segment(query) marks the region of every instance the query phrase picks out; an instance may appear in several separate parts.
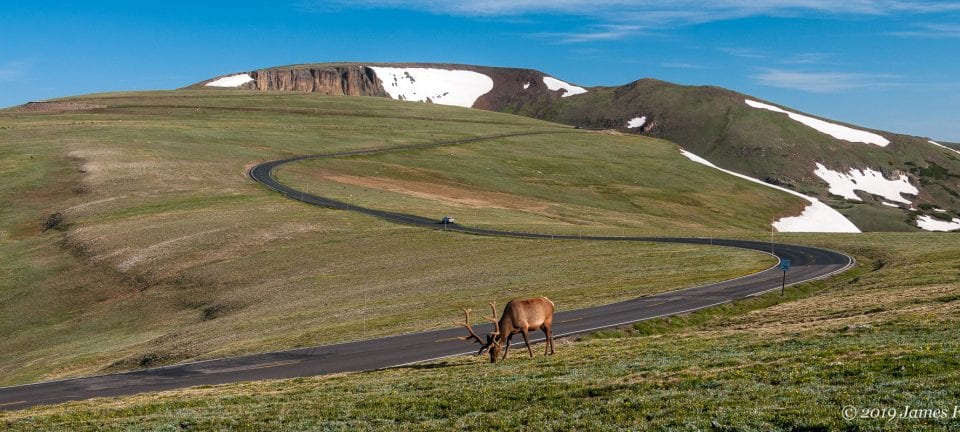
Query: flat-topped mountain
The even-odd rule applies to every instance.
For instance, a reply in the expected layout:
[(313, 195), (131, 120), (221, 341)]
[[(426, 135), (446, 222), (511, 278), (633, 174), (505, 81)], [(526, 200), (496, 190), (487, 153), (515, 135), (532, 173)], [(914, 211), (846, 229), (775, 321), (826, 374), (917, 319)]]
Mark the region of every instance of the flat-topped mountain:
[(547, 107), (564, 97), (585, 93), (586, 89), (559, 80), (536, 70), (448, 64), (420, 64), (414, 63), (376, 64), (331, 63), (298, 65), (270, 68), (222, 76), (189, 86), (197, 88), (229, 88), (268, 91), (288, 91), (309, 92), (332, 95), (371, 96), (389, 97), (400, 100), (426, 102), (499, 111), (510, 111), (523, 107), (524, 111), (544, 115), (548, 113), (539, 113), (533, 105)]
[[(960, 229), (960, 153), (953, 144), (890, 132), (866, 129), (803, 113), (727, 89), (708, 86), (683, 86), (652, 79), (642, 79), (617, 87), (578, 86), (536, 70), (449, 64), (394, 63), (328, 63), (285, 66), (235, 73), (200, 82), (190, 87), (306, 92), (334, 95), (389, 97), (400, 100), (452, 105), (512, 113), (587, 128), (613, 129), (625, 133), (648, 135), (676, 142), (703, 162), (744, 175), (830, 205), (862, 231), (939, 230)], [(814, 227), (793, 227), (797, 230), (818, 230)]]

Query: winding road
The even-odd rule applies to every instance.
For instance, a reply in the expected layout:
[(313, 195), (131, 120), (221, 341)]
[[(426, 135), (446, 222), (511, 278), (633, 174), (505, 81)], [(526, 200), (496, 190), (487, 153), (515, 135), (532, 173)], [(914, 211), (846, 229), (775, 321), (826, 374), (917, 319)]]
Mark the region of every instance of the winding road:
[[(92, 398), (125, 395), (231, 382), (310, 376), (340, 372), (373, 370), (474, 353), (476, 348), (457, 339), (464, 334), (463, 329), (453, 328), (323, 346), (181, 364), (130, 372), (30, 384), (0, 388), (0, 410), (15, 410), (37, 405)], [(510, 136), (557, 133), (550, 131), (489, 136), (416, 145), (295, 157), (263, 163), (252, 168), (248, 175), (254, 180), (292, 199), (324, 207), (357, 212), (397, 223), (474, 235), (520, 238), (588, 241), (653, 242), (707, 245), (755, 250), (773, 254), (781, 260), (789, 259), (792, 265), (785, 278), (788, 285), (824, 278), (844, 271), (855, 265), (854, 258), (842, 253), (813, 247), (752, 241), (719, 239), (556, 235), (473, 228), (456, 224), (439, 225), (436, 219), (400, 213), (376, 210), (302, 192), (279, 183), (271, 174), (279, 165), (307, 159), (353, 156), (454, 145)], [(776, 266), (764, 271), (733, 280), (657, 294), (603, 306), (557, 312), (554, 322), (554, 333), (558, 337), (628, 324), (654, 318), (689, 312), (781, 289), (782, 272)], [(479, 324), (474, 327), (480, 335), (489, 331), (491, 324)]]

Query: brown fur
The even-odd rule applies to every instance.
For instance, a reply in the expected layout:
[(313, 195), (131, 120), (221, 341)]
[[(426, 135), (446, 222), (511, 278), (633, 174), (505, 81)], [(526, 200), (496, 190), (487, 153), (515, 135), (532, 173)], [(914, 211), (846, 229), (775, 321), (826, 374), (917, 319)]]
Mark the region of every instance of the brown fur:
[(513, 335), (519, 333), (523, 336), (529, 355), (533, 356), (532, 349), (529, 342), (529, 332), (543, 330), (546, 336), (545, 356), (554, 353), (552, 326), (555, 306), (553, 302), (545, 297), (518, 299), (511, 300), (504, 308), (502, 315), (497, 324), (497, 332), (489, 335), (487, 344), (490, 350), (490, 362), (496, 362), (502, 348), (504, 360), (507, 356), (509, 347)]

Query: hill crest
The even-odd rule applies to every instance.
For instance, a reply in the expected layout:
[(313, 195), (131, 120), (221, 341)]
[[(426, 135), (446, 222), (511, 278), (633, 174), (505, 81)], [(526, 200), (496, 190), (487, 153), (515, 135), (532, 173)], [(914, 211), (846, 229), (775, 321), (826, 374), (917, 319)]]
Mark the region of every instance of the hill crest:
[(586, 128), (610, 129), (666, 139), (723, 168), (824, 201), (865, 231), (907, 231), (935, 227), (960, 229), (960, 152), (929, 139), (864, 128), (808, 114), (717, 86), (684, 86), (646, 77), (621, 86), (579, 86), (536, 70), (439, 63), (324, 63), (273, 67), (217, 77), (189, 86), (195, 88), (227, 87), (250, 90), (307, 92), (334, 95), (389, 97), (394, 99), (444, 104), (511, 113)]

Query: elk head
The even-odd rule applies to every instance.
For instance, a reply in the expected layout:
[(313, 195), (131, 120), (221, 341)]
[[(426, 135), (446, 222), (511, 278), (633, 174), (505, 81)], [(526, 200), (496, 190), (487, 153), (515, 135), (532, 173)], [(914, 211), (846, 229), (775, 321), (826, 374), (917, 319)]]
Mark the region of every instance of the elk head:
[(497, 318), (497, 312), (495, 302), (489, 303), (493, 315), (485, 318), (493, 323), (494, 328), (494, 332), (489, 333), (487, 336), (487, 345), (491, 363), (495, 363), (500, 355), (502, 347), (502, 340), (499, 327), (499, 321)]
[(497, 325), (495, 303), (489, 303), (493, 312), (493, 317), (485, 317), (489, 320), (493, 321), (494, 325), (494, 331), (486, 334), (486, 342), (478, 336), (474, 331), (470, 323), (470, 314), (472, 310), (468, 308), (462, 309), (464, 313), (465, 319), (463, 323), (455, 323), (464, 327), (469, 333), (469, 335), (458, 338), (465, 341), (474, 341), (482, 345), (476, 355), (480, 355), (487, 351), (490, 353), (491, 362), (495, 362), (500, 353), (499, 332)]

